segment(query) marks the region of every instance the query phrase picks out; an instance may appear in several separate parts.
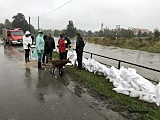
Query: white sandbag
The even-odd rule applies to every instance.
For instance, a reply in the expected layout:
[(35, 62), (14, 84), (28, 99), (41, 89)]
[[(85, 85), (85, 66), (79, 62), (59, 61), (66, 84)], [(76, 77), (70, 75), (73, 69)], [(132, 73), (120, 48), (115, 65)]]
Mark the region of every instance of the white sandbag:
[(118, 93), (123, 93), (121, 94), (129, 95), (129, 91), (126, 89), (125, 89), (121, 86), (119, 86), (119, 87), (112, 89)]
[(122, 87), (122, 84), (117, 82), (118, 81), (114, 81), (113, 84), (114, 87), (116, 88), (120, 86)]
[(123, 80), (127, 81), (131, 76), (130, 71), (129, 71), (125, 68), (122, 66), (120, 70), (120, 76)]
[(130, 91), (130, 97), (140, 97), (141, 91), (137, 91), (133, 89), (134, 90)]
[(157, 84), (155, 88), (159, 96), (160, 96), (160, 83), (158, 84)]
[(68, 51), (67, 55), (67, 59), (68, 57), (70, 62), (71, 60), (71, 64), (68, 64), (66, 65), (70, 65), (73, 64), (71, 65), (75, 65), (77, 57), (77, 55), (75, 51), (71, 52), (73, 51)]
[(110, 71), (109, 76), (113, 78), (116, 78), (116, 76), (119, 76), (119, 70), (117, 69), (113, 66), (110, 68)]
[(136, 91), (140, 91), (140, 87), (133, 81), (131, 81), (131, 85)]
[(128, 81), (123, 81), (122, 84), (123, 88), (127, 88), (125, 89), (129, 88), (127, 89), (131, 88), (131, 85), (126, 82)]
[(136, 69), (132, 68), (128, 68), (128, 72), (129, 70), (132, 76), (137, 74), (136, 71)]
[(140, 98), (138, 99), (151, 103), (156, 103), (157, 102), (155, 98), (156, 98), (156, 96), (151, 94), (141, 92), (143, 93), (140, 94)]
[(159, 106), (160, 106), (160, 96), (156, 98), (156, 105)]
[(117, 80), (114, 78), (106, 77), (110, 79), (108, 80), (111, 82), (113, 82)]
[(122, 84), (124, 80), (118, 76), (117, 75), (116, 80), (117, 82)]
[[(160, 106), (160, 83), (157, 85), (156, 86), (149, 81), (144, 78), (138, 74), (136, 73), (136, 69), (129, 68), (127, 69), (123, 67), (119, 68), (121, 69), (119, 70), (112, 66), (111, 68), (107, 68), (106, 66), (101, 64), (93, 59), (89, 59), (83, 58), (83, 60), (82, 64), (84, 68), (90, 72), (93, 72), (94, 74), (98, 73), (99, 75), (103, 75), (111, 82), (113, 82), (113, 86), (116, 88), (112, 89), (119, 93), (127, 95), (128, 95), (131, 97), (139, 97), (139, 99), (147, 102), (156, 103), (157, 106)], [(75, 63), (77, 64), (76, 60), (77, 58), (76, 52), (74, 50), (73, 52), (69, 51), (68, 54), (68, 56), (72, 56), (70, 58), (70, 62), (71, 60), (72, 64), (66, 64), (69, 65), (74, 65)]]

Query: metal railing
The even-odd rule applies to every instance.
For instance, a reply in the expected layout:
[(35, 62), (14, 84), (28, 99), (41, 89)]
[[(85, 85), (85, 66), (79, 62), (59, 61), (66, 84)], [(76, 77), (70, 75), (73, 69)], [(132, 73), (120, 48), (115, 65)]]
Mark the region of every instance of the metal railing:
[[(103, 58), (109, 59), (114, 61), (118, 62), (118, 67), (116, 68), (120, 69), (121, 67), (122, 62), (123, 63), (131, 65), (142, 68), (156, 72), (160, 72), (160, 70), (159, 70), (152, 68), (144, 66), (129, 62), (122, 60), (117, 59), (105, 56), (93, 53), (85, 51), (83, 52), (89, 54), (90, 54), (90, 58), (92, 59), (94, 54), (94, 56), (97, 56)], [(159, 81), (154, 81), (148, 78), (145, 79), (147, 79), (154, 82), (158, 82)], [(104, 63), (101, 63), (108, 66), (111, 66)]]

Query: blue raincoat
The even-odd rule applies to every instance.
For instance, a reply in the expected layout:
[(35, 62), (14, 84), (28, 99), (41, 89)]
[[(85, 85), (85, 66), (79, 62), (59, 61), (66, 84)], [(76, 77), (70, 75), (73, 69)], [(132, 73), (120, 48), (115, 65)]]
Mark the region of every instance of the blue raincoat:
[(38, 58), (39, 60), (40, 63), (40, 60), (42, 57), (44, 53), (44, 48), (45, 44), (44, 41), (43, 36), (39, 36), (41, 35), (39, 34), (36, 39), (36, 48), (34, 50), (32, 57), (34, 58)]

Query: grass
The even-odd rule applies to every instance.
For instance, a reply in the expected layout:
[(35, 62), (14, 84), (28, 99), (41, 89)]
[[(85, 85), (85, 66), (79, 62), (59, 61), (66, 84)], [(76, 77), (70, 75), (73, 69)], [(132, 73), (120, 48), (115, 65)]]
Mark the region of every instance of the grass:
[(107, 38), (93, 37), (88, 37), (85, 39), (88, 43), (89, 42), (93, 43), (107, 46), (111, 46), (123, 48), (138, 50), (146, 51), (156, 53), (160, 53), (160, 40), (151, 40), (147, 39), (143, 40), (131, 39), (121, 39), (115, 40)]
[[(71, 73), (76, 76), (77, 79), (78, 77), (78, 80), (83, 82), (88, 84), (86, 85), (91, 89), (102, 95), (106, 96), (106, 98), (108, 98), (112, 100), (113, 102), (119, 106), (119, 109), (123, 109), (124, 111), (133, 110), (147, 111), (149, 113), (147, 114), (139, 114), (139, 119), (142, 120), (160, 120), (160, 107), (156, 106), (155, 104), (151, 104), (140, 100), (137, 98), (132, 98), (126, 95), (116, 93), (116, 92), (112, 90), (114, 88), (113, 84), (108, 81), (110, 80), (107, 80), (103, 77), (105, 76), (100, 76), (96, 74), (91, 73), (85, 70), (80, 71), (75, 68), (77, 67), (71, 66), (73, 67), (68, 67), (69, 73)], [(56, 52), (52, 53), (58, 58), (58, 54)]]
[(75, 76), (79, 76), (79, 79), (84, 81), (89, 87), (97, 92), (102, 95), (106, 96), (108, 98), (112, 99), (115, 103), (120, 105), (121, 107), (119, 108), (122, 108), (127, 111), (130, 109), (131, 110), (135, 110), (146, 111), (148, 112), (148, 116), (147, 114), (139, 114), (140, 118), (140, 119), (149, 120), (158, 120), (158, 117), (160, 120), (160, 114), (159, 116), (160, 110), (160, 108), (158, 107), (154, 104), (147, 103), (143, 101), (138, 100), (138, 98), (132, 98), (128, 96), (121, 94), (119, 94), (112, 90), (114, 87), (112, 83), (111, 83), (102, 76), (99, 76), (97, 75), (84, 70), (82, 71), (78, 71), (74, 68), (76, 67), (70, 67), (69, 69)]

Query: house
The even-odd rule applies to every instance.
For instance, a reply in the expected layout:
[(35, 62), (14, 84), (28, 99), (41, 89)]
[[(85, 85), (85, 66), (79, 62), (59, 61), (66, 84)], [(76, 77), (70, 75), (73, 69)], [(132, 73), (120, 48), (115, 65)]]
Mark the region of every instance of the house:
[(142, 35), (144, 33), (148, 33), (151, 32), (147, 29), (134, 28), (133, 27), (134, 34), (137, 35), (138, 35), (138, 34), (140, 30)]

